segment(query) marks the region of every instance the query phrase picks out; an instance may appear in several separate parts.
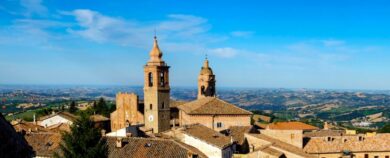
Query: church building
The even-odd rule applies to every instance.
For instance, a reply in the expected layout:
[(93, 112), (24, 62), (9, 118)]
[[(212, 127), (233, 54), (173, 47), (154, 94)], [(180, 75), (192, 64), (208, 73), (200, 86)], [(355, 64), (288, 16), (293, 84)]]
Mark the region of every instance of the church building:
[(158, 42), (155, 36), (153, 47), (149, 54), (150, 58), (144, 67), (144, 97), (142, 101), (135, 93), (118, 93), (116, 99), (116, 104), (117, 110), (110, 114), (112, 132), (132, 125), (143, 126), (144, 131), (155, 133), (160, 133), (169, 130), (176, 125), (184, 126), (194, 124), (200, 124), (216, 131), (227, 129), (232, 126), (249, 126), (252, 113), (220, 99), (216, 96), (216, 80), (207, 58), (205, 60), (200, 72), (198, 79), (198, 98), (192, 102), (176, 101), (170, 100), (169, 67), (162, 58), (163, 54), (159, 47)]

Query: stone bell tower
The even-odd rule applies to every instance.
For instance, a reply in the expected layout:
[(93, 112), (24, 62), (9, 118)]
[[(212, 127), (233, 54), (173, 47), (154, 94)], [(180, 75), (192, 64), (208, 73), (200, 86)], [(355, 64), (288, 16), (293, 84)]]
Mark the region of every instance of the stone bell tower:
[(153, 133), (157, 133), (165, 131), (170, 129), (170, 110), (169, 105), (170, 97), (169, 74), (169, 67), (162, 59), (162, 53), (159, 48), (156, 36), (154, 38), (154, 44), (152, 49), (150, 52), (150, 59), (144, 67), (144, 117), (145, 121), (144, 121), (146, 129), (152, 129)]
[(212, 70), (209, 66), (209, 62), (207, 58), (206, 56), (206, 58), (200, 72), (198, 79), (198, 99), (205, 97), (215, 97), (216, 93), (215, 82), (216, 82), (215, 77)]

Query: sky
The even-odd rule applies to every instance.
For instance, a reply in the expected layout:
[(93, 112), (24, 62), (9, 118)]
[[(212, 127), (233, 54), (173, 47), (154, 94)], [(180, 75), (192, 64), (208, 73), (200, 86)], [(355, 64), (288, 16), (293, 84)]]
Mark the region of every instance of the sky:
[(164, 59), (170, 67), (170, 86), (185, 86), (196, 87), (198, 75), (206, 54), (216, 77), (218, 87), (279, 88), (361, 89), (390, 89), (390, 1), (327, 0), (309, 1), (295, 0), (249, 1), (165, 0), (156, 1), (84, 0), (0, 0), (0, 84), (13, 84), (120, 85), (143, 85), (143, 67), (148, 60), (155, 30)]

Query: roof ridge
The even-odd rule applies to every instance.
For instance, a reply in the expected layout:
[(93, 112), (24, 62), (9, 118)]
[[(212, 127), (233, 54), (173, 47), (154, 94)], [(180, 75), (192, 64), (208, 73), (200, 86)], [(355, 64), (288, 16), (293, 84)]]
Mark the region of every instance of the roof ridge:
[(249, 111), (239, 107), (235, 105), (225, 101), (219, 98), (215, 97), (216, 99), (228, 104), (228, 105), (232, 105), (234, 108), (248, 112), (252, 114), (253, 114), (253, 113)]

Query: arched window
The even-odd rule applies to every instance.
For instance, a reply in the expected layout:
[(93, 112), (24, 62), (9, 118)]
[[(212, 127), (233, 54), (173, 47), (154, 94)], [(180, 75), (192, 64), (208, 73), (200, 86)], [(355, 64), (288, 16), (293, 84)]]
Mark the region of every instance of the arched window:
[(148, 83), (149, 87), (152, 87), (153, 85), (153, 74), (150, 72), (149, 71), (148, 78)]
[(150, 104), (150, 110), (152, 110), (152, 104)]
[(163, 101), (162, 103), (162, 106), (161, 106), (163, 110), (165, 107), (165, 105)]
[(164, 76), (164, 72), (160, 72), (160, 86), (163, 87), (164, 85), (165, 80)]

